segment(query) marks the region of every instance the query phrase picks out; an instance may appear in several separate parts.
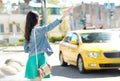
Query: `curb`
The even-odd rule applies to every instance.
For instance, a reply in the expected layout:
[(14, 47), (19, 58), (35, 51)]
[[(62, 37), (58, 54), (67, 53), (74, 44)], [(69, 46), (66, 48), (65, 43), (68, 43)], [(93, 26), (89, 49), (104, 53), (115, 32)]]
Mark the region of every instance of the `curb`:
[(24, 50), (22, 46), (20, 47), (16, 47), (18, 46), (14, 47), (5, 47), (0, 49), (0, 51), (7, 52), (24, 52)]
[(3, 52), (24, 52), (24, 50), (3, 50)]

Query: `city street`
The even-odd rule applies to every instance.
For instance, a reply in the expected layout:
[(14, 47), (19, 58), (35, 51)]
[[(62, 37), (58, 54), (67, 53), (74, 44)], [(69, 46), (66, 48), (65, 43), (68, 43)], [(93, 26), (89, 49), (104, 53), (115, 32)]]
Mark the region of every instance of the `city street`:
[[(120, 81), (120, 42), (120, 4), (120, 0), (0, 0), (0, 81), (34, 81), (24, 77), (25, 74), (26, 64), (31, 65), (35, 68), (36, 61), (34, 64), (29, 61), (36, 59), (32, 56), (27, 63), (28, 57), (29, 59), (29, 54), (24, 52), (24, 47), (18, 45), (23, 45), (23, 42), (26, 41), (26, 44), (30, 46), (30, 48), (25, 51), (31, 51), (31, 54), (35, 50), (33, 44), (36, 44), (36, 47), (44, 47), (42, 48), (38, 48), (41, 54), (46, 49), (48, 53), (50, 49), (49, 50), (48, 40), (49, 40), (54, 53), (50, 56), (46, 56), (47, 61), (52, 67), (51, 78), (47, 79), (43, 79), (42, 81)], [(60, 56), (61, 66), (59, 60), (59, 43), (63, 38), (64, 36), (64, 40), (60, 44)], [(35, 73), (36, 72), (28, 68), (27, 68), (27, 72), (30, 74)], [(85, 70), (92, 70), (87, 72), (85, 74)], [(74, 66), (72, 65), (76, 65), (79, 67)], [(98, 70), (99, 69), (105, 69), (103, 70)], [(118, 67), (119, 69), (114, 69)], [(96, 69), (95, 71), (91, 69)], [(29, 77), (33, 78), (34, 76)], [(106, 70), (109, 68), (110, 70)], [(30, 70), (32, 72), (28, 72)], [(41, 63), (37, 64), (40, 65)], [(32, 31), (35, 30), (35, 32)], [(43, 48), (46, 47), (48, 48)]]
[[(120, 70), (109, 70), (95, 71), (91, 71), (89, 72), (84, 74), (80, 74), (78, 71), (78, 69), (74, 66), (70, 65), (66, 67), (61, 67), (59, 63), (58, 54), (58, 46), (57, 44), (52, 45), (54, 44), (51, 45), (54, 51), (54, 54), (48, 58), (47, 57), (48, 61), (48, 64), (49, 62), (52, 66), (52, 74), (50, 79), (45, 79), (42, 81), (68, 81), (66, 80), (71, 81), (120, 81)], [(0, 68), (3, 64), (4, 65), (5, 60), (9, 58), (13, 58), (19, 60), (24, 63), (25, 65), (27, 60), (28, 54), (23, 53), (23, 47), (19, 47), (15, 46), (17, 47), (0, 47), (0, 65), (1, 63)], [(4, 75), (4, 77), (1, 77), (0, 75), (0, 81), (29, 81), (29, 80), (24, 78), (24, 73), (25, 67), (26, 66), (22, 67), (21, 71), (19, 72), (15, 75)]]

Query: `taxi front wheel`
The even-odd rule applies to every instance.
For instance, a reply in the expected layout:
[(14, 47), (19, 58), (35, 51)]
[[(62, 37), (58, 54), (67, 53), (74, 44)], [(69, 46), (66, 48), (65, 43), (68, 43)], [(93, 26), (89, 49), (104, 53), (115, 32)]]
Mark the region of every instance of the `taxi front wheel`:
[(84, 67), (84, 65), (83, 60), (81, 56), (79, 56), (77, 61), (77, 65), (78, 69), (80, 72), (81, 73), (85, 73), (86, 71)]
[(63, 58), (63, 54), (61, 52), (59, 55), (60, 65), (63, 66), (67, 66), (67, 64), (64, 60)]

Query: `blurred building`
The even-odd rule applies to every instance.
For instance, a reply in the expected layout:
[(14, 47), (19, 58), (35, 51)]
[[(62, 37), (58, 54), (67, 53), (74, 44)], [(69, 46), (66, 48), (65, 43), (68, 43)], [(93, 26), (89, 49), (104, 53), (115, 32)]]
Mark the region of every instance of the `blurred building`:
[(113, 12), (113, 14), (115, 17), (113, 21), (113, 23), (117, 23), (114, 25), (119, 28), (120, 28), (120, 6), (117, 6), (115, 12)]
[(19, 14), (1, 14), (0, 17), (0, 41), (5, 40), (3, 41), (9, 42), (13, 43), (11, 42), (17, 42), (19, 38), (22, 38), (24, 34), (23, 29), (24, 29), (25, 19), (25, 15)]
[(98, 28), (102, 27), (106, 29), (107, 28), (120, 28), (120, 21), (119, 23), (120, 19), (120, 15), (119, 17), (120, 11), (120, 7), (116, 7), (114, 11), (108, 10), (106, 10), (104, 5), (101, 5), (97, 3), (89, 3), (91, 4), (85, 3), (81, 3), (81, 4), (75, 7), (73, 12), (74, 24), (74, 29), (72, 26), (72, 30), (83, 29), (85, 24), (86, 27), (94, 27)]
[[(1, 10), (0, 15), (0, 42), (6, 42), (4, 41), (8, 42), (13, 43), (18, 41), (19, 39), (24, 37), (24, 31), (25, 23), (26, 13), (27, 15), (28, 11), (33, 10), (37, 10), (41, 15), (41, 5), (40, 3), (32, 4), (26, 5), (28, 4), (23, 3), (15, 4), (16, 3), (12, 4), (12, 7), (11, 12), (8, 13), (6, 8), (4, 4), (2, 7), (4, 11), (3, 13)], [(49, 23), (56, 19), (57, 18), (59, 18), (61, 14), (60, 15), (61, 9), (61, 7), (60, 6), (50, 5), (52, 4), (47, 4), (47, 12), (48, 14), (47, 19), (48, 23)], [(54, 35), (60, 36), (61, 34), (58, 28), (56, 28), (50, 32), (49, 33), (50, 36), (56, 36)]]
[[(109, 11), (105, 9), (104, 5), (100, 5), (97, 3), (93, 3), (89, 4), (85, 3), (82, 3), (74, 8), (73, 12), (70, 14), (69, 19), (67, 16), (67, 22), (63, 22), (62, 25), (60, 25), (53, 30), (48, 33), (49, 36), (59, 36), (63, 35), (68, 31), (71, 29), (72, 30), (77, 30), (82, 29), (86, 26), (87, 27), (94, 27), (99, 28), (103, 26), (103, 28), (120, 28), (120, 15), (119, 17), (120, 11), (120, 6), (117, 6), (115, 10), (112, 12)], [(41, 14), (42, 12), (41, 7), (41, 3), (29, 3), (29, 5), (25, 3), (20, 3), (20, 2), (17, 4), (15, 3), (11, 5), (11, 9), (12, 8), (10, 12), (8, 12), (6, 7), (5, 4), (2, 3), (1, 0), (0, 1), (0, 42), (6, 40), (4, 41), (11, 42), (15, 42), (19, 40), (19, 38), (23, 38), (24, 34), (25, 21), (26, 15), (30, 10), (35, 10), (39, 12)], [(47, 4), (47, 13), (48, 15), (46, 16), (48, 25), (50, 23), (57, 18), (61, 17), (61, 13), (65, 6), (54, 5), (52, 4)], [(63, 33), (60, 32), (62, 31)]]

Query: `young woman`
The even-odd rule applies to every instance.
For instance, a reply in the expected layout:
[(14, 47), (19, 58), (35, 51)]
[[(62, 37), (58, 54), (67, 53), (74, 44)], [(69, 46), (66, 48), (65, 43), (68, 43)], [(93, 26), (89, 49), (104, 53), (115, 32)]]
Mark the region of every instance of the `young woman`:
[[(62, 18), (63, 18), (67, 15), (69, 14), (72, 9), (72, 7), (69, 8), (69, 9), (64, 12), (62, 17), (61, 19), (57, 19), (53, 22), (50, 24), (49, 25), (40, 27), (41, 26), (36, 26), (40, 20), (40, 17), (38, 13), (34, 11), (32, 11), (28, 12), (28, 13), (26, 17), (25, 33), (24, 50), (27, 53), (29, 53), (29, 57), (26, 65), (25, 77), (29, 79), (34, 80), (40, 81), (39, 76), (38, 78), (38, 73), (36, 61), (35, 45), (34, 32), (35, 29), (36, 42), (37, 52), (38, 61), (38, 65), (39, 67), (45, 64), (46, 64), (47, 60), (46, 62), (46, 58), (44, 54), (45, 53), (49, 56), (53, 53), (52, 48), (51, 48), (47, 38), (46, 33), (54, 28), (59, 24), (62, 22)], [(50, 74), (44, 77), (45, 78), (50, 78)]]

